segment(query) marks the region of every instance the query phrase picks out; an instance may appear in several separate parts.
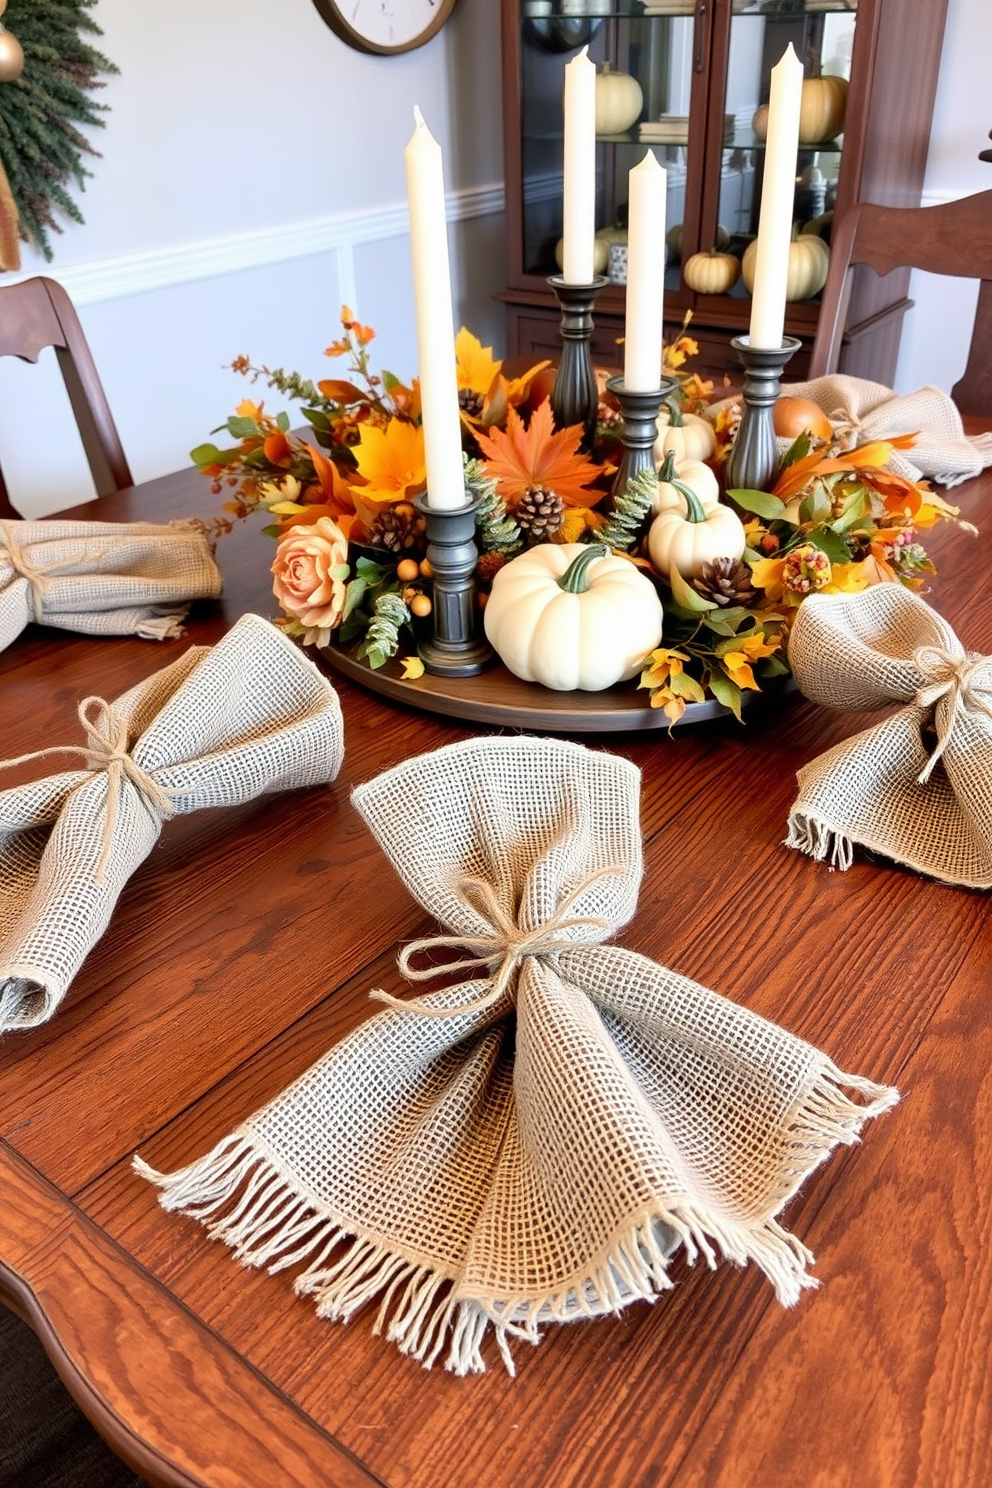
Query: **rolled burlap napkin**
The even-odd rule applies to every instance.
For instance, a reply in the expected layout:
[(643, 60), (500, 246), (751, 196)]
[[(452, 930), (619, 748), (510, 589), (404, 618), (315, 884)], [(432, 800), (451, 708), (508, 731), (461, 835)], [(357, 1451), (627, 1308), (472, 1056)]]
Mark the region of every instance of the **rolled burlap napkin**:
[[(946, 393), (930, 385), (903, 396), (880, 384), (842, 374), (835, 374), (783, 387), (782, 394), (812, 399), (827, 415), (844, 451), (874, 440), (886, 440), (899, 435), (916, 433), (917, 439), (910, 452), (893, 450), (887, 467), (913, 481), (925, 476), (949, 487), (976, 476), (992, 463), (992, 432), (970, 437), (965, 435), (959, 411)], [(787, 440), (782, 443), (783, 451), (792, 442)]]
[(894, 715), (825, 752), (798, 772), (799, 795), (790, 812), (787, 844), (843, 869), (850, 866), (855, 843), (942, 881), (974, 888), (992, 888), (992, 658), (966, 651), (950, 626), (926, 602), (897, 583), (884, 583), (852, 595), (812, 595), (799, 608), (789, 642), (789, 663), (800, 688), (813, 701), (843, 710), (875, 710), (897, 701), (903, 705)]
[(138, 1171), (162, 1187), (162, 1205), (198, 1217), (248, 1265), (277, 1269), (306, 1263), (295, 1289), (316, 1299), (319, 1315), (343, 1320), (374, 1299), (380, 1304), (375, 1327), (428, 1367), (440, 1357), (458, 1375), (483, 1370), (482, 1339), (491, 1326), (510, 1373), (509, 1339), (538, 1340), (541, 1323), (602, 1316), (669, 1287), (668, 1255), (680, 1243), (690, 1259), (756, 1261), (788, 1304), (808, 1285), (809, 1251), (776, 1222), (777, 1211), (838, 1142), (854, 1142), (863, 1121), (894, 1103), (896, 1091), (839, 1072), (825, 1055), (771, 1023), (631, 951), (600, 943), (631, 919), (642, 873), (638, 770), (625, 760), (558, 740), (483, 738), (408, 761), (355, 791), (353, 800), (410, 891), (446, 927), (443, 936), (406, 946), (398, 964), (408, 979), (432, 976), (412, 963), (436, 946), (462, 955), (444, 974), (471, 978), (411, 1001), (371, 994), (388, 1005), (202, 1159), (168, 1177), (135, 1160)]
[(343, 757), (343, 728), (337, 696), (328, 681), (292, 642), (266, 620), (246, 614), (215, 647), (195, 647), (111, 703), (89, 697), (78, 707), (86, 745), (47, 749), (8, 764), (72, 751), (84, 757), (86, 766), (0, 791), (0, 1031), (35, 1026), (51, 1016), (86, 956), (107, 925), (122, 888), (154, 846), (166, 818), (202, 808), (240, 803), (272, 791), (323, 784), (336, 777)]
[(30, 521), (0, 520), (0, 651), (10, 644), (30, 621), (96, 635), (134, 634), (153, 640), (181, 635), (182, 621), (193, 599), (219, 597), (223, 585), (208, 540), (197, 526), (187, 523), (164, 525), (53, 520)]

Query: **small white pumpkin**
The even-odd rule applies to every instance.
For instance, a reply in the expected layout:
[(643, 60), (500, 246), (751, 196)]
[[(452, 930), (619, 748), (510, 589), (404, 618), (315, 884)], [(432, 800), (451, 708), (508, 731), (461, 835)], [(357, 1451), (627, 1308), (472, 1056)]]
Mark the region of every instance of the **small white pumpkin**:
[(686, 285), (698, 293), (718, 295), (728, 293), (740, 275), (740, 261), (734, 254), (718, 251), (715, 247), (706, 252), (701, 252), (691, 255), (682, 267), (683, 278)]
[(710, 508), (704, 508), (689, 488), (685, 487), (687, 515), (676, 509), (663, 510), (653, 521), (648, 534), (648, 548), (652, 563), (661, 575), (667, 576), (674, 567), (684, 579), (690, 580), (701, 573), (703, 564), (722, 557), (741, 559), (746, 548), (746, 536), (742, 521), (728, 506), (719, 503)]
[(657, 419), (657, 436), (653, 449), (656, 467), (660, 467), (669, 451), (673, 452), (677, 460), (688, 459), (703, 461), (709, 459), (715, 453), (716, 443), (715, 429), (707, 420), (693, 414), (685, 414), (675, 401), (663, 406)]
[(511, 673), (557, 691), (585, 690), (597, 691), (634, 676), (661, 640), (663, 612), (660, 598), (652, 581), (629, 560), (611, 553), (606, 544), (550, 544), (526, 549), (497, 572), (484, 613), (485, 635)]
[(658, 481), (651, 509), (654, 516), (665, 510), (675, 510), (683, 515), (687, 513), (689, 501), (686, 491), (700, 503), (705, 510), (710, 510), (719, 503), (719, 483), (712, 469), (701, 461), (693, 460), (678, 460), (673, 451), (668, 450), (658, 472)]
[[(800, 234), (794, 238), (790, 245), (786, 285), (786, 299), (791, 302), (808, 299), (820, 292), (826, 281), (830, 250), (821, 238), (808, 234)], [(742, 261), (742, 277), (749, 292), (753, 293), (754, 275), (757, 250), (757, 239), (753, 239), (745, 251)]]
[(643, 107), (643, 92), (636, 78), (626, 73), (613, 71), (609, 64), (604, 64), (595, 79), (595, 131), (598, 137), (621, 134), (630, 128), (640, 115)]

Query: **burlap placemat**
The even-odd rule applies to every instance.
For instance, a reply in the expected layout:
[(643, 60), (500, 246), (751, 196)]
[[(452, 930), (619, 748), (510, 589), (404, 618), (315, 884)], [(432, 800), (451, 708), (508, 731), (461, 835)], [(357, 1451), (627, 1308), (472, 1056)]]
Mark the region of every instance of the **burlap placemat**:
[(97, 635), (135, 634), (153, 640), (181, 635), (182, 621), (193, 599), (219, 597), (223, 585), (209, 542), (201, 530), (187, 522), (164, 525), (51, 520), (28, 521), (0, 520), (0, 650), (4, 649), (31, 622)]
[(52, 1015), (86, 955), (106, 927), (121, 890), (155, 844), (166, 818), (203, 808), (244, 802), (267, 792), (322, 784), (336, 777), (343, 757), (343, 728), (337, 696), (326, 678), (275, 626), (255, 615), (245, 615), (215, 647), (194, 647), (110, 704), (98, 698), (86, 698), (78, 708), (86, 744), (51, 748), (9, 763), (72, 752), (84, 757), (85, 768), (66, 771), (0, 792), (0, 1031), (36, 1026)]
[[(841, 448), (845, 451), (874, 440), (885, 440), (897, 435), (918, 434), (909, 459), (905, 451), (893, 450), (887, 467), (913, 481), (925, 476), (949, 487), (976, 476), (992, 462), (992, 433), (965, 436), (960, 415), (952, 400), (939, 389), (930, 385), (903, 396), (882, 385), (840, 373), (783, 387), (783, 395), (809, 398), (821, 408), (831, 421)], [(792, 441), (783, 441), (783, 452)]]
[(799, 795), (790, 812), (787, 844), (842, 869), (849, 867), (855, 843), (942, 881), (977, 888), (992, 888), (992, 658), (966, 651), (948, 623), (920, 598), (897, 583), (885, 583), (853, 595), (812, 595), (799, 608), (789, 642), (789, 662), (801, 690), (815, 702), (843, 710), (875, 710), (897, 701), (903, 705), (894, 715), (832, 748), (798, 772)]
[(371, 1301), (380, 1304), (374, 1327), (428, 1367), (440, 1358), (458, 1375), (483, 1370), (482, 1341), (490, 1326), (511, 1374), (510, 1339), (538, 1341), (540, 1324), (609, 1314), (670, 1287), (668, 1255), (680, 1243), (691, 1260), (757, 1262), (787, 1304), (809, 1285), (809, 1251), (774, 1218), (811, 1170), (898, 1097), (893, 1090), (841, 1073), (822, 1052), (765, 1020), (631, 951), (601, 944), (634, 914), (642, 868), (638, 770), (622, 759), (556, 740), (481, 738), (409, 761), (355, 791), (353, 800), (412, 894), (444, 925), (444, 936), (405, 947), (398, 964), (411, 980), (433, 974), (415, 967), (438, 944), (463, 957), (446, 971), (471, 979), (409, 1001), (372, 993), (388, 1005), (198, 1162), (166, 1177), (136, 1159), (138, 1172), (160, 1185), (163, 1206), (196, 1216), (248, 1266), (305, 1267), (294, 1283), (324, 1317), (344, 1320)]

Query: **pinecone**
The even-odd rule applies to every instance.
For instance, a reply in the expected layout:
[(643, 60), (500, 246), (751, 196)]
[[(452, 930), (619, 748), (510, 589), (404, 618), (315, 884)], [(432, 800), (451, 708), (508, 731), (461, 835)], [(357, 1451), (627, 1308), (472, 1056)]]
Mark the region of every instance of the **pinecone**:
[(378, 513), (368, 529), (368, 542), (371, 546), (385, 549), (392, 553), (400, 553), (424, 549), (425, 520), (408, 501), (384, 509)]
[(728, 557), (723, 557), (702, 564), (700, 575), (692, 579), (692, 587), (705, 598), (721, 606), (751, 606), (758, 597), (751, 580), (751, 571), (742, 561)]
[(531, 487), (523, 494), (513, 514), (519, 527), (531, 544), (550, 540), (561, 527), (564, 519), (564, 503), (556, 491), (545, 487)]

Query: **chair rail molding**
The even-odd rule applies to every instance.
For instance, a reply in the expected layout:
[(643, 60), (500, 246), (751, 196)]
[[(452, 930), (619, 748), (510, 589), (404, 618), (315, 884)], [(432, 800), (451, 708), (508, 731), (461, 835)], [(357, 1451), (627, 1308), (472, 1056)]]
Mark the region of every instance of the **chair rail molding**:
[[(11, 284), (42, 272), (62, 284), (77, 307), (116, 300), (202, 280), (325, 253), (335, 254), (341, 299), (355, 307), (354, 251), (367, 243), (405, 237), (410, 227), (406, 202), (343, 211), (282, 226), (175, 245), (162, 249), (76, 264), (40, 266), (10, 277)], [(503, 213), (505, 205), (504, 185), (499, 182), (459, 189), (446, 194), (446, 219), (449, 224)]]

